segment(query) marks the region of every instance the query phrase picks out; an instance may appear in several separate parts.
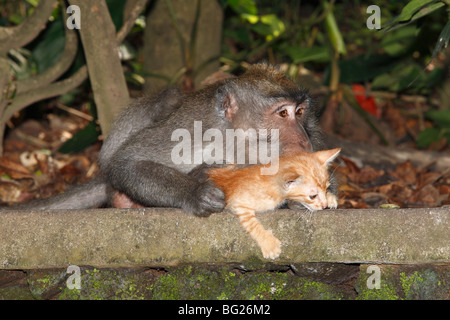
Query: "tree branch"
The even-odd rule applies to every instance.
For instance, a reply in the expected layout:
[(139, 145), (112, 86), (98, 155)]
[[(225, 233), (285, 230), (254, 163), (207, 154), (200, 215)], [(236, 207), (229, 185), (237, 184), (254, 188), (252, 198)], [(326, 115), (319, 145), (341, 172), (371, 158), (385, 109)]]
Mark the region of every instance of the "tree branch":
[(82, 66), (76, 73), (70, 77), (66, 79), (53, 83), (49, 85), (44, 88), (39, 87), (29, 91), (18, 94), (15, 96), (13, 102), (7, 107), (5, 111), (2, 115), (0, 123), (4, 123), (11, 118), (13, 114), (21, 110), (27, 106), (37, 101), (64, 94), (73, 89), (77, 87), (85, 80), (86, 80), (88, 75), (86, 66)]
[(65, 45), (64, 50), (59, 61), (52, 66), (44, 72), (21, 80), (17, 81), (17, 93), (20, 93), (46, 86), (47, 85), (60, 77), (64, 72), (68, 70), (76, 56), (78, 47), (78, 38), (75, 30), (70, 30), (67, 28), (65, 28)]
[(133, 27), (136, 20), (139, 16), (139, 15), (148, 3), (148, 0), (134, 0), (134, 2), (137, 2), (131, 5), (132, 8), (127, 17), (124, 18), (124, 22), (121, 28), (117, 33), (116, 37), (116, 41), (117, 45), (120, 45)]
[(18, 48), (22, 47), (37, 37), (37, 36), (45, 27), (49, 17), (57, 4), (57, 0), (40, 0), (32, 15), (27, 18), (24, 22), (17, 26), (11, 27), (0, 27), (0, 55), (4, 56), (10, 49)]

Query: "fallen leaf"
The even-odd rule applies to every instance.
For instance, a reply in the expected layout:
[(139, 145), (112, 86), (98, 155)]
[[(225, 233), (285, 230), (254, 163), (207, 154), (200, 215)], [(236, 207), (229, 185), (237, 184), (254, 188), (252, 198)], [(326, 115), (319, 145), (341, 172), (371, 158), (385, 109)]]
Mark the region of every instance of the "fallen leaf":
[(442, 175), (441, 173), (437, 172), (429, 172), (420, 175), (418, 181), (418, 188), (421, 188), (429, 184), (431, 184), (438, 180)]
[(440, 203), (440, 195), (439, 190), (432, 185), (428, 184), (421, 189), (410, 198), (409, 201), (411, 203), (423, 204), (427, 206), (435, 207), (439, 205)]
[(440, 194), (449, 195), (450, 195), (450, 186), (448, 185), (440, 185), (436, 188), (438, 188)]
[(412, 184), (416, 182), (417, 178), (417, 172), (409, 160), (401, 164), (396, 167), (395, 171), (389, 171), (389, 174), (394, 177), (398, 179), (403, 180), (407, 182)]
[(0, 157), (0, 175), (6, 174), (12, 178), (13, 179), (17, 179), (32, 178), (32, 175), (29, 170), (20, 164), (11, 160), (6, 157)]
[(364, 167), (360, 172), (359, 177), (359, 182), (363, 183), (374, 180), (375, 179), (384, 175), (385, 174), (384, 170), (376, 170), (372, 167), (366, 166), (368, 167)]

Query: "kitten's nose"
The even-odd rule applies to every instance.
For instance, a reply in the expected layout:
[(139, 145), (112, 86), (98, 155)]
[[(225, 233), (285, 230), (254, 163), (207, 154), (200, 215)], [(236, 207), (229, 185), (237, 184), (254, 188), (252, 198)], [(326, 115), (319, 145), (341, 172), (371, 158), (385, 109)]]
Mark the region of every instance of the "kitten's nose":
[(322, 205), (322, 210), (326, 209), (328, 206), (329, 205)]

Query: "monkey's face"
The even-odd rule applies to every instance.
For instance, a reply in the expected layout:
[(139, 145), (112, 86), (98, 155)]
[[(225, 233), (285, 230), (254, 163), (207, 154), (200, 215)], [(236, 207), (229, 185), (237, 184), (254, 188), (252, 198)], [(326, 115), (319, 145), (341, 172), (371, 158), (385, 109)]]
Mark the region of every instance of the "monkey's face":
[(293, 101), (287, 100), (285, 101), (281, 101), (271, 106), (266, 110), (263, 122), (264, 122), (263, 126), (274, 129), (278, 129), (279, 132), (280, 154), (299, 152), (312, 152), (312, 145), (303, 125), (304, 123), (308, 105), (308, 101), (304, 101), (301, 103), (297, 103)]

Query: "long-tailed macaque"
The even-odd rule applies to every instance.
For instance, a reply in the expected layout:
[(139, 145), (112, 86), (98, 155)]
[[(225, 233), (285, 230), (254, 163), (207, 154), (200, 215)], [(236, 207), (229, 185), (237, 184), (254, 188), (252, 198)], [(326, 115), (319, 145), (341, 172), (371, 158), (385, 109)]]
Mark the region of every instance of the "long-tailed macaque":
[[(194, 143), (200, 134), (200, 140), (206, 132), (221, 133), (225, 139), (228, 129), (248, 131), (250, 129), (259, 130), (266, 129), (268, 133), (267, 138), (271, 141), (271, 129), (278, 129), (279, 153), (323, 150), (321, 133), (310, 97), (306, 90), (300, 88), (275, 67), (264, 64), (252, 65), (242, 76), (217, 82), (195, 92), (184, 93), (176, 89), (168, 89), (159, 94), (149, 98), (144, 98), (127, 108), (118, 118), (103, 145), (99, 155), (100, 175), (89, 183), (77, 186), (58, 196), (10, 208), (58, 209), (65, 208), (79, 209), (102, 206), (108, 204), (117, 207), (177, 207), (195, 215), (204, 216), (220, 211), (224, 208), (224, 194), (209, 181), (203, 173), (212, 161), (206, 156), (212, 140), (198, 144)], [(193, 140), (191, 149), (182, 151), (192, 161), (174, 162), (174, 148), (179, 147), (180, 139), (171, 137), (177, 129), (190, 134)], [(214, 163), (215, 166), (226, 165), (225, 158), (221, 163)]]

